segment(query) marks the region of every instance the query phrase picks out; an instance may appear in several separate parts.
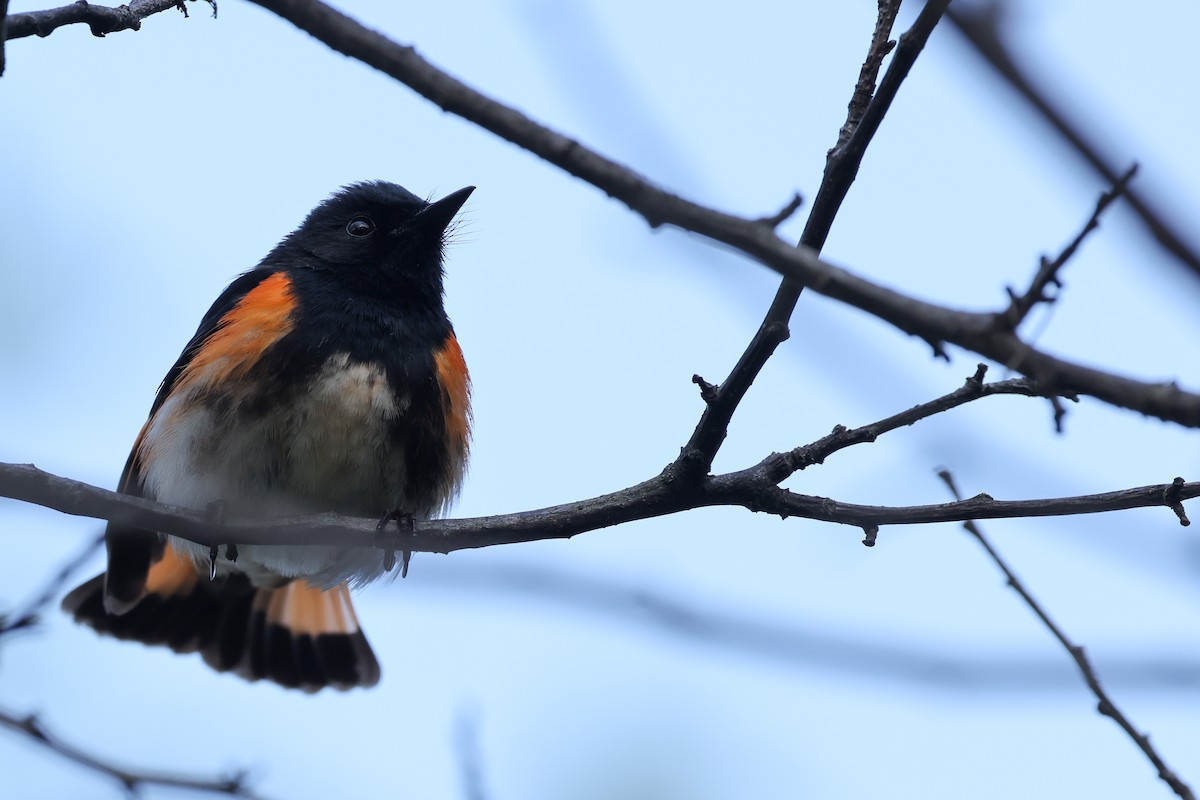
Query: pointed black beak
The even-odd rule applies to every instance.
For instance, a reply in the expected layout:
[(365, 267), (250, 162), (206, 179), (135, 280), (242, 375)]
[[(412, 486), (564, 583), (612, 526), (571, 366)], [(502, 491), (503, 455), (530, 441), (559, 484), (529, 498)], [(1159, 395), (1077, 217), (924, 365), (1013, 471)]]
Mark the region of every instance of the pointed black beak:
[(406, 226), (411, 230), (416, 230), (426, 235), (433, 236), (440, 236), (449, 225), (476, 187), (469, 186), (452, 193), (429, 205), (416, 215)]

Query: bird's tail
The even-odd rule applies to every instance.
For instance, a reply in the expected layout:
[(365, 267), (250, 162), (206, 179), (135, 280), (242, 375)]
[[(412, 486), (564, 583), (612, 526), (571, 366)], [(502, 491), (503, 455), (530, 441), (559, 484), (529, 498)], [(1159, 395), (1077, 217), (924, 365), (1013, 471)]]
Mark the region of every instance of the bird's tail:
[(374, 686), (381, 676), (378, 662), (358, 624), (345, 584), (324, 591), (300, 579), (274, 588), (255, 588), (240, 573), (222, 577), (213, 583), (201, 577), (193, 561), (168, 545), (161, 559), (149, 567), (143, 596), (121, 613), (109, 613), (104, 604), (104, 573), (75, 588), (63, 600), (64, 611), (101, 633), (150, 645), (164, 645), (179, 653), (199, 652), (210, 666), (219, 671), (231, 671), (251, 681), (262, 679), (311, 692), (330, 686), (339, 689)]

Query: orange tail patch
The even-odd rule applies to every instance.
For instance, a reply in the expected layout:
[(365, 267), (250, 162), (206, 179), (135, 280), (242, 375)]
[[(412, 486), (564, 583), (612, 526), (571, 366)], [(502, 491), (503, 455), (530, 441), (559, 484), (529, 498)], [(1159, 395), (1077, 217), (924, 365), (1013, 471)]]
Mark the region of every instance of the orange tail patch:
[(322, 590), (302, 580), (296, 580), (278, 588), (257, 590), (252, 601), (245, 650), (237, 664), (230, 667), (214, 663), (206, 650), (205, 659), (216, 668), (231, 668), (249, 680), (268, 679), (285, 686), (314, 691), (328, 685), (341, 689), (375, 686), (380, 676), (379, 665), (357, 621), (346, 585), (340, 585), (328, 590)]
[(239, 573), (210, 582), (198, 573), (193, 562), (168, 545), (161, 559), (150, 567), (143, 597), (126, 612), (114, 615), (104, 608), (104, 574), (74, 589), (63, 601), (63, 609), (103, 634), (153, 645), (165, 645), (180, 653), (199, 651), (208, 664), (219, 671), (232, 671), (249, 680), (267, 679), (290, 688), (316, 691), (327, 686), (342, 689), (376, 684), (380, 676), (379, 665), (358, 623), (345, 585), (323, 591), (303, 581), (293, 581), (277, 588), (255, 588)]

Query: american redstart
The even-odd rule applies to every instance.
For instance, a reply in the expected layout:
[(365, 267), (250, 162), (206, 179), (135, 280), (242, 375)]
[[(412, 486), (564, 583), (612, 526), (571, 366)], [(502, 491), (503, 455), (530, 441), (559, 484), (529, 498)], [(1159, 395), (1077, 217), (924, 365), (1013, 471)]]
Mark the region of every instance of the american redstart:
[[(348, 186), (321, 204), (253, 269), (237, 278), (217, 299), (164, 379), (123, 471), (118, 491), (166, 503), (238, 516), (334, 512), (352, 516), (426, 518), (442, 513), (459, 489), (467, 461), (471, 421), (469, 375), (443, 302), (443, 255), (447, 229), (474, 187), (467, 187), (430, 204), (394, 183), (368, 182)], [(215, 669), (307, 690), (374, 685), (380, 677), (379, 665), (357, 621), (347, 589), (375, 580), (393, 565), (377, 549), (248, 544), (219, 553), (179, 538), (111, 523), (106, 527), (107, 571), (75, 589), (62, 601), (65, 610), (103, 634), (200, 654)]]

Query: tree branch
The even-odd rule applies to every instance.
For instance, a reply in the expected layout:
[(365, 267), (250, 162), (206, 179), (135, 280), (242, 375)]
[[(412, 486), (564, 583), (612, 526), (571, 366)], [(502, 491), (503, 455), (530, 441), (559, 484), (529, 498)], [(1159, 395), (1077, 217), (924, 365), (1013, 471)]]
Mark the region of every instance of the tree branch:
[[(882, 434), (898, 428), (912, 425), (921, 420), (983, 397), (1002, 394), (1041, 397), (1046, 395), (1034, 383), (1025, 379), (1016, 379), (988, 384), (982, 382), (988, 367), (980, 363), (975, 374), (968, 378), (963, 387), (939, 398), (916, 406), (908, 410), (871, 424), (852, 429), (836, 426), (831, 434), (813, 443), (771, 457), (759, 466), (774, 462), (767, 468), (771, 479), (777, 484), (795, 472), (816, 464), (820, 464), (833, 453), (859, 443), (872, 442)], [(1068, 396), (1072, 401), (1077, 401), (1076, 397)]]
[[(1181, 501), (1200, 496), (1200, 482), (1187, 483), (1178, 477), (1175, 482), (1086, 495), (1028, 500), (999, 501), (984, 493), (953, 503), (897, 507), (873, 506), (845, 503), (830, 498), (797, 494), (769, 483), (761, 465), (744, 471), (713, 476), (706, 486), (705, 506), (724, 505), (740, 505), (751, 511), (830, 522), (861, 528), (985, 519), (1050, 516), (1070, 516), (1157, 506), (1171, 507)], [(1190, 525), (1185, 516), (1181, 524)]]
[[(187, 17), (188, 13), (184, 0), (135, 0), (117, 7), (98, 6), (82, 0), (70, 5), (46, 10), (14, 14), (9, 17), (4, 36), (7, 40), (33, 36), (45, 37), (64, 25), (86, 23), (94, 36), (102, 37), (109, 33), (127, 30), (139, 30), (143, 19), (171, 8), (177, 8)], [(214, 18), (217, 12), (216, 0), (205, 0), (212, 8)]]
[[(642, 176), (461, 83), (424, 60), (412, 49), (398, 44), (316, 0), (254, 0), (340, 52), (360, 60), (409, 86), (442, 108), (463, 117), (593, 185), (627, 205), (654, 227), (668, 223), (738, 249), (798, 284), (865, 311), (941, 349), (943, 343), (952, 343), (1021, 372), (1058, 394), (1089, 394), (1107, 403), (1191, 427), (1200, 427), (1200, 395), (1180, 390), (1174, 383), (1147, 383), (1093, 369), (1040, 352), (1006, 329), (1000, 318), (1004, 312), (978, 313), (960, 311), (921, 301), (865, 280), (822, 260), (808, 247), (793, 247), (779, 238), (770, 224), (725, 213), (693, 203), (653, 185)], [(872, 119), (870, 108), (846, 148), (853, 151), (868, 135), (862, 132)], [(777, 321), (768, 326), (767, 336), (785, 336), (786, 325)], [(766, 362), (754, 343), (742, 358)], [(930, 3), (921, 15), (934, 14), (943, 3)], [(735, 367), (733, 372), (748, 379), (756, 371)], [(809, 218), (812, 225), (822, 201), (819, 195)], [(906, 44), (902, 37), (892, 64), (898, 62)], [(892, 85), (886, 74), (878, 96)]]
[(1050, 285), (1062, 287), (1057, 275), (1078, 249), (1086, 237), (1099, 227), (1100, 218), (1109, 205), (1129, 191), (1129, 183), (1136, 174), (1138, 167), (1134, 163), (1109, 190), (1102, 193), (1091, 216), (1073, 240), (1052, 260), (1044, 255), (1027, 291), (1020, 295), (1009, 287), (1010, 305), (1004, 317), (1005, 324), (1015, 331), (1027, 317), (1033, 307), (1040, 303), (1053, 303), (1056, 297), (1047, 295), (1047, 290)]
[[(1130, 736), (1158, 771), (1159, 776), (1182, 800), (1196, 800), (1191, 788), (1170, 769), (1150, 743), (1148, 736), (1139, 732), (1114, 703), (1100, 684), (1098, 677), (1082, 646), (1074, 644), (1019, 579), (1011, 568), (973, 521), (966, 521), (963, 526), (978, 541), (1005, 576), (1009, 586), (1014, 589), (1035, 614), (1072, 657), (1089, 688), (1099, 701), (1098, 708), (1099, 713), (1112, 719)], [(955, 498), (962, 500), (951, 472), (942, 469), (937, 475), (946, 483)]]
[(868, 54), (860, 70), (860, 74), (848, 106), (847, 118), (840, 131), (836, 145), (828, 153), (829, 158), (845, 147), (853, 133), (860, 125), (874, 97), (879, 73), (884, 59), (895, 47), (896, 42), (889, 38), (901, 5), (900, 0), (877, 0), (877, 20), (869, 47)]
[[(901, 45), (885, 76), (884, 85), (875, 93), (875, 82), (884, 58), (891, 49), (888, 39), (900, 4), (898, 0), (879, 0), (877, 19), (870, 46), (848, 108), (847, 120), (839, 132), (837, 144), (828, 152), (825, 171), (799, 243), (815, 255), (823, 247), (838, 211), (856, 177), (862, 158), (900, 87), (949, 1), (928, 3), (912, 27), (901, 39)], [(707, 474), (725, 438), (733, 415), (751, 385), (780, 344), (790, 336), (788, 324), (805, 283), (785, 275), (760, 327), (724, 382), (705, 398), (706, 407), (693, 433), (676, 461), (676, 468), (685, 479), (695, 480)]]
[(24, 735), (68, 760), (118, 781), (129, 793), (135, 794), (141, 789), (152, 786), (176, 788), (251, 799), (259, 797), (246, 785), (246, 775), (242, 773), (216, 778), (208, 778), (176, 773), (152, 771), (141, 771), (117, 766), (64, 741), (44, 727), (36, 715), (19, 716), (0, 708), (0, 725)]

